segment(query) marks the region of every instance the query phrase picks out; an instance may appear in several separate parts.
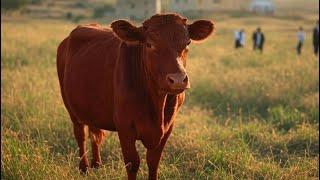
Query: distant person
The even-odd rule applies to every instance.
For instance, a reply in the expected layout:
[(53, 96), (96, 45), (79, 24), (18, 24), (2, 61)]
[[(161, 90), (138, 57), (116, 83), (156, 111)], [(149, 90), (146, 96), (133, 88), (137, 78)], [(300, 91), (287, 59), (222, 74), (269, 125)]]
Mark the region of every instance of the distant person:
[(241, 47), (244, 47), (245, 43), (245, 38), (246, 38), (244, 29), (241, 29), (240, 32), (240, 41)]
[(299, 55), (301, 54), (301, 50), (304, 42), (305, 40), (305, 33), (302, 27), (300, 27), (298, 32), (297, 35), (298, 43), (296, 48), (297, 52), (298, 56)]
[(235, 47), (236, 49), (239, 48), (243, 47), (245, 44), (245, 33), (243, 29), (239, 30), (241, 31), (236, 31), (235, 34)]
[(318, 19), (317, 24), (313, 31), (313, 43), (314, 51), (315, 55), (318, 55), (319, 51), (319, 21)]
[(260, 26), (253, 34), (253, 50), (260, 50), (261, 53), (263, 50), (263, 46), (265, 41), (265, 37), (261, 30)]
[(234, 46), (236, 49), (240, 47), (240, 31), (236, 30), (234, 34), (234, 41), (235, 39), (234, 43), (235, 41), (235, 46)]

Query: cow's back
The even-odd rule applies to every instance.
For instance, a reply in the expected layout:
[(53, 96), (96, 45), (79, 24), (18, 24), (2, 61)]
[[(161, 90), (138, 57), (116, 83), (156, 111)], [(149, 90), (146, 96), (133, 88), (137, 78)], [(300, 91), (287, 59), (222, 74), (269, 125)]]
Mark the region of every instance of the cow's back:
[(116, 38), (111, 30), (103, 28), (97, 25), (87, 25), (85, 26), (79, 26), (71, 32), (69, 36), (59, 45), (57, 56), (57, 66), (62, 96), (69, 113), (73, 114), (79, 120), (86, 124), (95, 126), (99, 128), (110, 130), (115, 130), (112, 118), (113, 116), (113, 71), (118, 55), (120, 40)]

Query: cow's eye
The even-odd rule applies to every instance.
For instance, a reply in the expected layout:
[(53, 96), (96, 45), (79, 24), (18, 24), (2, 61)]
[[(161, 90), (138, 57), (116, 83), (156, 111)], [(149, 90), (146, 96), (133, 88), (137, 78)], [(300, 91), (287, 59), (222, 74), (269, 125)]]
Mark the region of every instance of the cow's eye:
[(146, 44), (147, 48), (153, 48), (153, 45), (152, 44), (147, 42)]
[(185, 50), (187, 50), (188, 52), (189, 48), (189, 43), (185, 48)]
[(189, 46), (191, 43), (191, 41), (190, 41), (186, 44), (185, 51), (188, 51), (189, 50)]

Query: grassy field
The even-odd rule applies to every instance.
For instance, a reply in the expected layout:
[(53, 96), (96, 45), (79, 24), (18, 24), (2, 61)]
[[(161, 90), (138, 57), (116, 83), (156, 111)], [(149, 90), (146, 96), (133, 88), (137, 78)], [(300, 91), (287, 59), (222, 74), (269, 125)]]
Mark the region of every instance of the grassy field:
[[(187, 99), (177, 118), (175, 128), (166, 146), (160, 166), (160, 179), (318, 179), (319, 175), (318, 163), (319, 157), (319, 102), (319, 60), (312, 54), (311, 39), (311, 31), (318, 14), (309, 15), (302, 18), (247, 17), (233, 18), (225, 16), (216, 19), (217, 33), (203, 44), (191, 44), (188, 65), (192, 89), (187, 92)], [(21, 18), (13, 20), (2, 20), (1, 25), (1, 140), (1, 179), (125, 179), (126, 175), (118, 138), (116, 133), (109, 133), (102, 149), (102, 158), (104, 165), (100, 170), (90, 170), (88, 176), (81, 176), (78, 171), (78, 151), (72, 130), (72, 125), (61, 99), (55, 64), (56, 50), (59, 43), (76, 25), (69, 22), (49, 20), (38, 20)], [(250, 37), (257, 25), (261, 26), (266, 36), (266, 45), (264, 54), (252, 52)], [(233, 48), (233, 30), (244, 27), (247, 34), (247, 46), (237, 52)], [(307, 30), (307, 39), (301, 56), (295, 55), (296, 29), (301, 25)], [(145, 179), (147, 172), (144, 147), (138, 141), (137, 146), (142, 159), (138, 179)]]

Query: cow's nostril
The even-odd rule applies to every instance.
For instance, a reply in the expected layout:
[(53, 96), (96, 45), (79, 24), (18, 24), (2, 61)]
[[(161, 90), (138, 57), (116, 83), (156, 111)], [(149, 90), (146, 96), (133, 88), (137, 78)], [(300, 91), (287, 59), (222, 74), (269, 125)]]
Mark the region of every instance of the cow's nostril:
[(189, 82), (188, 81), (188, 77), (187, 75), (183, 81), (185, 83)]
[(167, 78), (170, 83), (173, 84), (174, 84), (175, 81), (170, 77)]

